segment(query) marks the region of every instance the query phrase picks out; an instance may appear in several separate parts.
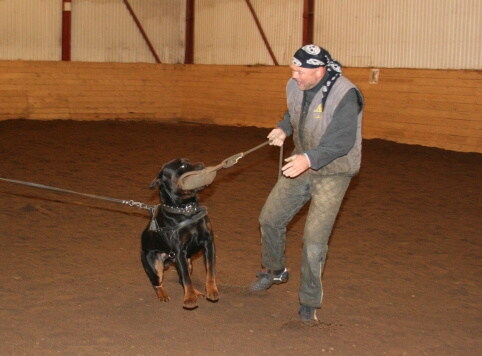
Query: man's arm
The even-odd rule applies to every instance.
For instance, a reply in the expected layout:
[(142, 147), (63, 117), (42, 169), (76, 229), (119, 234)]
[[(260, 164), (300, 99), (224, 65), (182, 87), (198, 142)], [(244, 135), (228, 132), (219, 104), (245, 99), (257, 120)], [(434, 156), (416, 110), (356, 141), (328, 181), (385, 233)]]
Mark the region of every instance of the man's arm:
[(291, 124), (291, 121), (289, 111), (287, 110), (284, 115), (282, 120), (278, 122), (277, 127), (281, 128), (284, 132), (285, 132), (286, 136), (290, 136), (293, 132), (293, 128)]

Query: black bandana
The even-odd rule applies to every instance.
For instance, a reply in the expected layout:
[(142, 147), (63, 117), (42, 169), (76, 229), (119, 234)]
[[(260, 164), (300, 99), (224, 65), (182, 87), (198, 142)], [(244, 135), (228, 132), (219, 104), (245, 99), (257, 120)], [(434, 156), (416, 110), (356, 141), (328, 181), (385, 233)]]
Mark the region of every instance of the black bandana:
[(332, 59), (330, 53), (323, 48), (313, 44), (308, 44), (299, 49), (294, 55), (291, 62), (296, 66), (304, 68), (312, 68), (325, 67), (329, 77), (325, 84), (321, 89), (323, 93), (323, 97), (322, 102), (323, 106), (334, 83), (342, 74), (342, 67), (340, 63)]

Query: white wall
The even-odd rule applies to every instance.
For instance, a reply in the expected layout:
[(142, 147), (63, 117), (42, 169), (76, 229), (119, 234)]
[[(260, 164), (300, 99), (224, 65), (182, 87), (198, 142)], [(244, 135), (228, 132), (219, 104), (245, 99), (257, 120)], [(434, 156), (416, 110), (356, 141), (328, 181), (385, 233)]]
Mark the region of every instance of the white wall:
[[(250, 64), (273, 65), (274, 63), (264, 43), (260, 32), (245, 0), (196, 0), (195, 23), (195, 63), (204, 64), (226, 64), (233, 65)], [(302, 42), (303, 6), (303, 0), (250, 0), (273, 53), (278, 63), (286, 65), (290, 62), (292, 55), (300, 46)]]
[[(357, 67), (415, 68), (428, 69), (482, 69), (482, 0), (315, 0), (314, 41), (328, 49), (344, 66)], [(273, 65), (272, 61), (245, 0), (196, 0), (195, 19), (194, 60), (196, 64), (254, 65)], [(137, 62), (154, 63), (155, 60), (122, 0), (72, 0), (72, 61), (99, 62)], [(62, 11), (62, 0), (1, 0), (0, 5), (0, 60), (61, 60)], [(184, 59), (185, 35), (185, 0), (129, 0), (162, 62), (167, 64), (182, 63)], [(280, 65), (288, 65), (293, 52), (302, 45), (303, 0), (251, 0), (275, 56)]]
[(315, 7), (315, 18), (323, 20), (315, 22), (315, 40), (327, 48), (343, 65), (353, 67), (425, 68), (434, 69), (482, 69), (482, 0), (348, 0), (326, 1), (317, 0)]
[(55, 61), (61, 59), (61, 37), (62, 15), (62, 0), (4, 0), (0, 2), (0, 60), (50, 60)]
[[(98, 0), (94, 1), (78, 0), (72, 0), (72, 61), (117, 62), (141, 62), (154, 63), (155, 59), (129, 11), (122, 0)], [(184, 62), (185, 14), (185, 0), (128, 0), (131, 6), (162, 63), (180, 63)]]

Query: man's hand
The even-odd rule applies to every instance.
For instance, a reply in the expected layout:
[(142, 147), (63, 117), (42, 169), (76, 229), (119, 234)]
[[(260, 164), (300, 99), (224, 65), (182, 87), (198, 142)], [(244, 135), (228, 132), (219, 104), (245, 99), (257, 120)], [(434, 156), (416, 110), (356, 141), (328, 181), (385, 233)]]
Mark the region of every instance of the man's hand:
[(268, 138), (270, 142), (269, 145), (280, 146), (282, 146), (286, 137), (286, 135), (284, 131), (280, 128), (275, 128), (268, 134), (267, 138)]
[(304, 172), (309, 168), (309, 162), (306, 156), (302, 154), (297, 154), (299, 155), (294, 155), (285, 159), (288, 163), (282, 167), (283, 175), (290, 178), (293, 178), (298, 176)]

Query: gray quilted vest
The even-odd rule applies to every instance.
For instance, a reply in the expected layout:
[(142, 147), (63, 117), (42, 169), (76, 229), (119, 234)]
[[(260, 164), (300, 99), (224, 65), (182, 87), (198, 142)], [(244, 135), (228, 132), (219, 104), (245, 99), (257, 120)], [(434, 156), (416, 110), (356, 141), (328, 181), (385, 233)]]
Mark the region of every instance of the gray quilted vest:
[[(325, 104), (324, 108), (321, 107), (322, 95), (321, 91), (316, 94), (311, 103), (303, 128), (304, 145), (308, 150), (317, 147), (327, 127), (333, 118), (333, 115), (338, 105), (346, 93), (354, 87), (357, 91), (360, 99), (362, 100), (362, 96), (357, 87), (345, 77), (342, 76), (338, 78), (330, 92)], [(355, 144), (348, 154), (340, 157), (316, 171), (312, 169), (308, 170), (311, 174), (320, 175), (335, 175), (340, 174), (353, 176), (359, 172), (361, 161), (361, 149), (362, 137), (361, 133), (362, 115), (362, 110), (357, 117), (357, 131)], [(293, 137), (295, 148), (292, 154), (302, 154), (303, 152), (299, 132), (299, 124), (302, 107), (303, 95), (303, 91), (299, 89), (295, 80), (289, 79), (287, 86), (287, 103), (291, 119), (291, 124), (294, 130)]]

